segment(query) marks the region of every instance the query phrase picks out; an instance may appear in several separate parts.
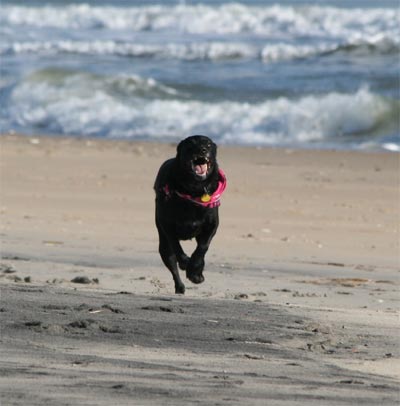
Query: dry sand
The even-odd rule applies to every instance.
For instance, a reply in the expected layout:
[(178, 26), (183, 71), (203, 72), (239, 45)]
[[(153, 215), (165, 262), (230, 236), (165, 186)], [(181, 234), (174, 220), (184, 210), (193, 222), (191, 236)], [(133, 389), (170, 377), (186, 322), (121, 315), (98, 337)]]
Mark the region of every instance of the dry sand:
[[(160, 164), (175, 153), (175, 146), (160, 144), (2, 135), (1, 140), (1, 262), (0, 269), (1, 363), (0, 388), (2, 405), (351, 405), (398, 405), (400, 376), (399, 317), (399, 154), (220, 147), (218, 160), (229, 178), (220, 210), (221, 226), (206, 258), (205, 282), (201, 285), (187, 284), (186, 296), (174, 296), (172, 279), (158, 256), (156, 230), (153, 221), (153, 180)], [(194, 246), (190, 242), (183, 245), (190, 251)], [(78, 276), (85, 283), (70, 282)]]

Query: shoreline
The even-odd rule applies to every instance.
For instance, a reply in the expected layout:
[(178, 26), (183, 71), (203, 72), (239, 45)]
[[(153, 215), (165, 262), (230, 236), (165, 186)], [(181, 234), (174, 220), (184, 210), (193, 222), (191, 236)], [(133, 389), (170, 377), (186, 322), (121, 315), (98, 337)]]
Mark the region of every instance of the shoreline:
[[(264, 405), (267, 398), (275, 405), (305, 404), (332, 405), (362, 403), (392, 405), (398, 401), (400, 379), (398, 333), (400, 271), (399, 244), (399, 155), (392, 153), (219, 146), (218, 159), (229, 180), (220, 210), (221, 224), (206, 259), (205, 282), (199, 286), (188, 283), (185, 297), (173, 295), (173, 281), (158, 255), (152, 185), (160, 164), (175, 154), (175, 144), (60, 137), (7, 135), (0, 137), (0, 224), (1, 246), (0, 275), (3, 361), (6, 373), (0, 379), (0, 387), (4, 403), (19, 404), (70, 404), (66, 394), (74, 392), (74, 403), (106, 405), (112, 399), (127, 405), (134, 398), (141, 404), (247, 404)], [(86, 277), (86, 284), (71, 282), (77, 277)], [(194, 246), (185, 242), (188, 252)]]
[[(150, 145), (157, 146), (155, 145), (175, 146), (180, 140), (174, 141), (173, 140), (167, 141), (143, 138), (144, 139), (124, 138), (111, 138), (96, 136), (78, 135), (50, 133), (41, 134), (37, 133), (31, 134), (27, 134), (20, 132), (12, 131), (10, 132), (0, 133), (0, 137), (10, 137), (36, 139), (45, 139), (49, 141), (53, 139), (67, 141), (69, 140), (95, 142), (105, 143), (109, 142), (118, 144), (122, 143)], [(339, 152), (363, 153), (370, 154), (399, 154), (398, 150), (373, 147), (373, 149), (358, 149), (352, 148), (328, 146), (326, 147), (307, 145), (270, 145), (242, 144), (228, 143), (219, 145), (221, 148), (236, 149), (276, 150), (304, 151), (329, 152)]]

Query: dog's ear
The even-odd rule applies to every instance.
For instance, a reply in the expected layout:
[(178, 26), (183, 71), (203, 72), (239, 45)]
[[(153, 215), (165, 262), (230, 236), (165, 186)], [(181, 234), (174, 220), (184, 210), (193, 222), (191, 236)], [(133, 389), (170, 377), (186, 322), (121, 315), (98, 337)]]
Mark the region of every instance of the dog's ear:
[(212, 146), (212, 151), (215, 157), (217, 156), (217, 147), (216, 143), (215, 143), (212, 141), (211, 140)]
[(189, 144), (190, 146), (192, 140), (190, 139), (193, 137), (188, 137), (182, 140), (181, 140), (177, 146), (177, 153), (176, 157), (179, 159), (180, 158), (184, 155), (184, 149), (189, 147)]
[(182, 151), (183, 145), (182, 147), (183, 141), (181, 141), (177, 146), (177, 158), (180, 157)]

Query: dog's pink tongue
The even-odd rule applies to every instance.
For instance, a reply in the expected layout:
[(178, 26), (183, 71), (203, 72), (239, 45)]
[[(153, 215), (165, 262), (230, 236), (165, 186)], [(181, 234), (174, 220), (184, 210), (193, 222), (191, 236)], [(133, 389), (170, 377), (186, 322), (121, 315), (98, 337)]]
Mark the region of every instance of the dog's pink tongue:
[(195, 165), (195, 167), (194, 168), (197, 175), (204, 175), (207, 171), (207, 164), (203, 164), (199, 165)]

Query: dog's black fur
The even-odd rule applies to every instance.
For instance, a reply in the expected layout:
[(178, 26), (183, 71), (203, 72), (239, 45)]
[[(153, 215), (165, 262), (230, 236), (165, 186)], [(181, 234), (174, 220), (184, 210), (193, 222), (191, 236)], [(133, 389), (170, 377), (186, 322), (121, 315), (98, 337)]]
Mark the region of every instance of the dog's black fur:
[[(154, 187), (156, 194), (156, 209), (155, 218), (159, 236), (159, 253), (164, 263), (172, 274), (175, 285), (175, 293), (184, 294), (185, 286), (180, 277), (178, 267), (186, 272), (187, 279), (197, 284), (204, 281), (203, 271), (204, 267), (204, 258), (211, 241), (217, 230), (219, 223), (218, 207), (203, 207), (181, 197), (177, 193), (198, 197), (206, 193), (211, 194), (218, 188), (218, 166), (216, 158), (217, 146), (210, 138), (204, 136), (197, 135), (186, 138), (178, 144), (176, 157), (168, 160), (161, 166), (156, 179)], [(190, 258), (185, 254), (179, 241), (196, 238), (197, 246)], [(196, 163), (207, 164), (207, 172), (198, 174), (194, 168)]]

